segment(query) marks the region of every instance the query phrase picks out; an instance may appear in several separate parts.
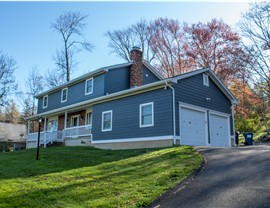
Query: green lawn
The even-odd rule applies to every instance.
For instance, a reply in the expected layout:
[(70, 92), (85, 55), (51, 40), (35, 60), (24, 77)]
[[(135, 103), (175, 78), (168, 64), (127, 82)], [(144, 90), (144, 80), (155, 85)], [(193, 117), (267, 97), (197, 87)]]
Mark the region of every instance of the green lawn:
[(0, 207), (6, 208), (11, 207), (33, 207), (37, 208), (56, 207), (74, 208), (85, 207), (141, 207), (148, 204), (159, 195), (175, 185), (199, 167), (203, 159), (192, 147), (180, 146), (170, 148), (158, 149), (128, 150), (115, 151), (105, 150), (101, 150), (90, 147), (52, 147), (40, 150), (40, 160), (35, 160), (35, 149), (6, 153), (0, 153)]

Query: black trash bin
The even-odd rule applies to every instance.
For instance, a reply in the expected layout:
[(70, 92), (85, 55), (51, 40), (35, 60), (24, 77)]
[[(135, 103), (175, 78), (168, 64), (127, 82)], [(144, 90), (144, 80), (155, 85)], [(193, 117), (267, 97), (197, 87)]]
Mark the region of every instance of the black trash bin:
[(237, 132), (235, 132), (235, 143), (238, 147), (239, 143), (239, 133)]
[(245, 138), (245, 143), (243, 144), (248, 145), (253, 145), (253, 133), (249, 132), (247, 132), (243, 133), (243, 134)]

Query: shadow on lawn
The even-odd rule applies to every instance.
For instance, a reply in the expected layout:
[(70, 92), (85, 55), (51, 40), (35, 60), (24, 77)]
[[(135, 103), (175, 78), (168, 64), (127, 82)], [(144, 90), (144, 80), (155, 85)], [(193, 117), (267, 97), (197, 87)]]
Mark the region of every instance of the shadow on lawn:
[(74, 169), (85, 167), (95, 166), (103, 163), (107, 163), (120, 160), (125, 159), (147, 153), (157, 149), (124, 150), (119, 150), (115, 151), (109, 150), (102, 150), (91, 147), (50, 147), (52, 148), (40, 149), (40, 153), (39, 160), (35, 160), (36, 150), (32, 149), (15, 152), (1, 154), (0, 161), (0, 179), (19, 178), (25, 178), (43, 174), (54, 173)]

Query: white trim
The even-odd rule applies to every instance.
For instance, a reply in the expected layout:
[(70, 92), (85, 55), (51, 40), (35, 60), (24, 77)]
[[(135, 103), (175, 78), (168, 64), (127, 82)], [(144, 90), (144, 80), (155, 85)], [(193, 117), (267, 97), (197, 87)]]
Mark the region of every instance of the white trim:
[[(92, 78), (85, 80), (85, 95), (88, 95), (93, 93), (93, 91), (94, 83), (93, 78)], [(91, 81), (92, 83), (92, 87), (90, 92), (87, 92), (87, 85), (88, 81)]]
[(194, 105), (182, 102), (178, 102), (180, 107), (183, 107), (195, 110), (200, 111), (206, 112), (208, 109), (209, 111), (209, 109)]
[[(147, 127), (155, 126), (154, 125), (154, 104), (153, 102), (149, 102), (149, 103), (140, 104), (140, 109), (139, 113), (140, 111), (139, 115), (140, 117), (139, 116), (140, 124), (140, 128)], [(151, 105), (152, 122), (151, 124), (147, 124), (143, 125), (142, 122), (142, 107), (146, 106), (150, 105)]]
[[(113, 112), (111, 109), (110, 111), (106, 111), (102, 112), (102, 130), (101, 128), (102, 132), (111, 131), (112, 131), (113, 117)], [(104, 129), (104, 114), (106, 114), (109, 113), (111, 114), (111, 124), (109, 129)]]
[(205, 111), (209, 110), (209, 112), (219, 115), (227, 116), (231, 116), (231, 114), (229, 114), (218, 111), (213, 110), (206, 108), (194, 105), (182, 102), (178, 102), (180, 106), (181, 106), (192, 109), (199, 111)]
[(48, 116), (48, 121), (57, 120), (58, 120), (58, 116), (57, 115), (55, 116)]
[[(68, 97), (68, 88), (64, 88), (63, 90), (62, 88), (61, 95), (61, 103), (63, 103), (67, 101)], [(67, 99), (63, 100), (63, 91), (65, 91), (66, 89), (66, 98)]]
[(209, 76), (207, 74), (203, 73), (203, 85), (209, 87)]
[[(42, 108), (47, 108), (48, 106), (48, 99), (48, 95), (46, 95), (44, 96), (43, 97)], [(45, 96), (47, 98), (46, 100), (47, 102), (46, 101), (46, 106), (44, 105)]]
[[(75, 115), (71, 116), (70, 121), (71, 119), (70, 123), (70, 127), (68, 128), (77, 127), (78, 127), (80, 123), (79, 124), (80, 114)], [(75, 126), (74, 127), (73, 118), (75, 118), (75, 117), (79, 118), (77, 120), (77, 125)]]
[(150, 141), (167, 140), (173, 140), (173, 135), (166, 135), (168, 136), (163, 136), (149, 137), (133, 138), (116, 139), (101, 140), (93, 141), (92, 139), (92, 143), (95, 144), (104, 143), (102, 144), (108, 143), (112, 143), (129, 142), (133, 142)]
[(224, 117), (228, 117), (229, 118), (231, 114), (228, 114), (221, 112), (216, 111), (209, 109), (209, 114), (213, 114)]

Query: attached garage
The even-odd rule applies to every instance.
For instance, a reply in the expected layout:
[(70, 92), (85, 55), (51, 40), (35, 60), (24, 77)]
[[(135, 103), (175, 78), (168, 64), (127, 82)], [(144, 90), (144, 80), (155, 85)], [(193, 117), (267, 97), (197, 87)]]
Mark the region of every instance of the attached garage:
[(180, 105), (180, 136), (180, 145), (203, 146), (214, 146), (227, 147), (231, 146), (230, 143), (230, 139), (229, 116), (217, 113), (218, 112), (212, 112), (206, 109), (191, 107), (184, 106)]

